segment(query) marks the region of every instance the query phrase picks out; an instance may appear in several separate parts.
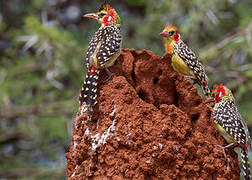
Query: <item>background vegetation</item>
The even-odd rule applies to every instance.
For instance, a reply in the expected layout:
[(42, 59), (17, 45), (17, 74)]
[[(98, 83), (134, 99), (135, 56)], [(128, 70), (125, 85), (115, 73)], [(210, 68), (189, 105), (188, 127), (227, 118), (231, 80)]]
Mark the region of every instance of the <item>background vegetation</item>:
[[(71, 0), (1, 0), (0, 5), (0, 165), (0, 179), (65, 179), (65, 159), (64, 154), (69, 148), (72, 124), (78, 105), (78, 95), (85, 72), (85, 66), (84, 59), (89, 40), (99, 26), (96, 22), (82, 18), (83, 13), (96, 12), (103, 1)], [(159, 55), (164, 53), (162, 39), (159, 35), (165, 25), (172, 24), (178, 26), (183, 38), (199, 56), (202, 61), (207, 67), (211, 85), (218, 83), (224, 83), (232, 89), (236, 97), (243, 116), (252, 130), (252, 21), (252, 0), (246, 0), (241, 1), (235, 0), (180, 0), (176, 1), (168, 0), (112, 0), (108, 2), (118, 11), (122, 18), (123, 44), (124, 48), (149, 49)]]

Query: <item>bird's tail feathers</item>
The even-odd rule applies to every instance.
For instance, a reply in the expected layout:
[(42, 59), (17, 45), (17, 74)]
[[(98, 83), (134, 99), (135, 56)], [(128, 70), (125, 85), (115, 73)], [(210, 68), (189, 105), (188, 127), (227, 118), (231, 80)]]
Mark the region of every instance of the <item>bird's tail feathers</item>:
[(88, 119), (91, 119), (91, 114), (93, 110), (93, 108), (92, 108), (97, 102), (97, 86), (99, 74), (99, 70), (97, 69), (92, 69), (94, 70), (90, 73), (89, 71), (86, 76), (86, 77), (82, 86), (81, 92), (79, 98), (79, 102), (81, 107), (82, 105), (82, 113), (87, 112)]
[(248, 151), (247, 147), (243, 148), (241, 150), (241, 164), (243, 171), (243, 175), (245, 180), (250, 180), (251, 176), (250, 175), (250, 166), (248, 156)]

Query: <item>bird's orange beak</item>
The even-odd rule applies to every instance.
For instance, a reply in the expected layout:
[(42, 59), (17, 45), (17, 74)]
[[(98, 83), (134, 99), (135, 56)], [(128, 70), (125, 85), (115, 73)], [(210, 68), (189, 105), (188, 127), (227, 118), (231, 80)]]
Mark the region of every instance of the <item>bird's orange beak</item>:
[(168, 32), (167, 32), (164, 31), (159, 34), (164, 37), (168, 37), (169, 36)]
[(95, 13), (91, 13), (83, 15), (83, 17), (88, 18), (95, 20), (98, 20), (99, 18), (99, 16)]

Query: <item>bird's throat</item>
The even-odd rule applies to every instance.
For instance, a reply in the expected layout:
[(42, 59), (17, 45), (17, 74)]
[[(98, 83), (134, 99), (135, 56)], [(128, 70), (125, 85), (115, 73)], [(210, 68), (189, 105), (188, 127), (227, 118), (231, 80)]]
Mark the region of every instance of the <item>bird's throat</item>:
[(166, 53), (172, 54), (173, 52), (174, 47), (173, 46), (173, 41), (175, 40), (168, 38), (166, 38), (165, 41), (165, 49)]

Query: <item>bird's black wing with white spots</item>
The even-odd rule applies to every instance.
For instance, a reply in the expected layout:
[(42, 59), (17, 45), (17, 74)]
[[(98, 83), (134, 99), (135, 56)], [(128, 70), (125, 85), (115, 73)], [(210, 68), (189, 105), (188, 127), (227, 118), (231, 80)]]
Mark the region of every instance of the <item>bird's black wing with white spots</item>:
[(238, 143), (243, 145), (247, 143), (246, 128), (247, 128), (245, 124), (242, 122), (244, 122), (234, 102), (232, 101), (224, 101), (219, 103), (218, 108), (215, 108), (213, 118), (214, 116), (214, 122), (218, 124), (223, 127), (228, 134)]
[(97, 53), (98, 66), (102, 67), (107, 63), (109, 62), (112, 57), (116, 54), (120, 53), (121, 46), (121, 42), (122, 38), (121, 36), (120, 27), (119, 27), (115, 25), (111, 25), (104, 27), (103, 37), (102, 39), (102, 43)]
[(195, 75), (200, 82), (208, 81), (207, 80), (207, 78), (204, 67), (193, 51), (181, 40), (180, 41), (176, 43), (175, 49), (175, 53), (177, 53), (180, 58), (185, 62), (190, 69)]
[(93, 64), (93, 59), (94, 53), (99, 43), (100, 42), (101, 42), (103, 38), (104, 28), (102, 27), (97, 30), (99, 31), (96, 31), (95, 35), (94, 35), (89, 43), (88, 49), (87, 51), (86, 58), (87, 68), (91, 67)]

